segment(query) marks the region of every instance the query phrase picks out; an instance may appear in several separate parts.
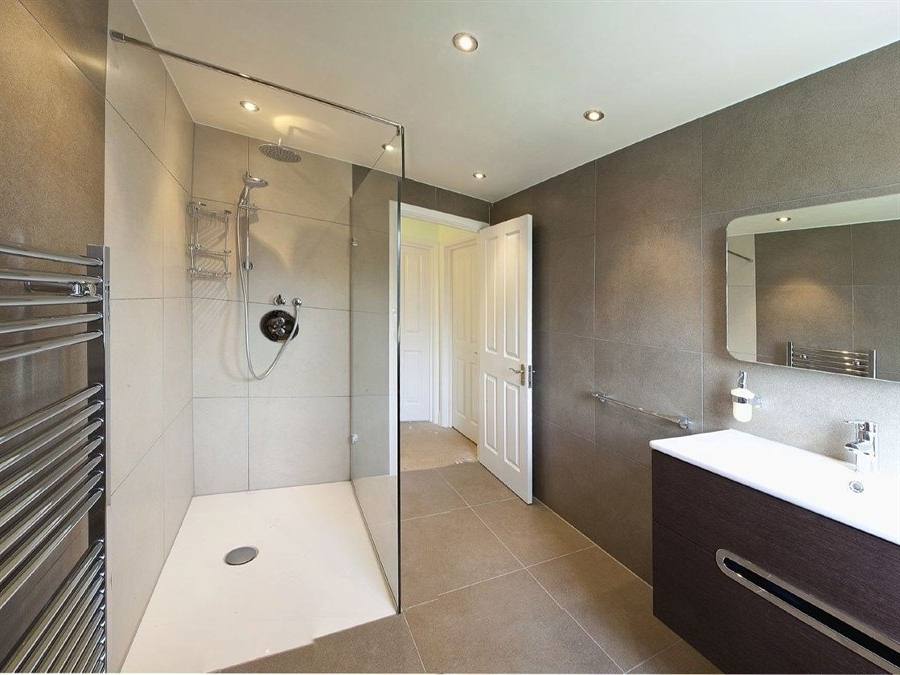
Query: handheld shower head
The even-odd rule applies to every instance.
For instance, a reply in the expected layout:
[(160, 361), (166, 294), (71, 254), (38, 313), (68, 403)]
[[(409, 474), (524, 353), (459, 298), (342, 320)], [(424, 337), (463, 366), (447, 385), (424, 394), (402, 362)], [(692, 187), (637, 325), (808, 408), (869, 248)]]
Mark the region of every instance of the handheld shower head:
[(240, 204), (246, 206), (249, 202), (249, 195), (251, 190), (257, 188), (263, 188), (268, 186), (268, 182), (267, 180), (251, 175), (248, 171), (243, 177), (244, 187), (240, 195), (239, 200)]

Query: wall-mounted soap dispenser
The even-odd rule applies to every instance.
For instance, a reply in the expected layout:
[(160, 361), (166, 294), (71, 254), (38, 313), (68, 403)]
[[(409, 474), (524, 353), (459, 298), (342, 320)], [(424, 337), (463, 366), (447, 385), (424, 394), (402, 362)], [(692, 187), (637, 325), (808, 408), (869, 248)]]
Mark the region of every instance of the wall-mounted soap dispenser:
[(740, 422), (749, 422), (752, 418), (753, 408), (759, 408), (762, 404), (761, 398), (747, 388), (747, 383), (748, 375), (746, 371), (740, 370), (738, 378), (737, 387), (731, 390), (731, 395), (733, 407), (733, 417)]

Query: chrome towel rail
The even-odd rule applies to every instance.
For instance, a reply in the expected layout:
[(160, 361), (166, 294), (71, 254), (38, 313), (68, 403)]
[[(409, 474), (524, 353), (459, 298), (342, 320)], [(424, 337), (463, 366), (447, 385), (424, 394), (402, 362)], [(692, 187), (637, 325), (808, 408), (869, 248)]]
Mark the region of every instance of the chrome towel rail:
[(98, 384), (87, 388), (73, 395), (54, 404), (41, 409), (9, 425), (0, 428), (0, 445), (5, 443), (49, 420), (53, 417), (71, 409), (102, 391), (103, 387)]
[(64, 316), (14, 320), (5, 322), (0, 322), (0, 334), (8, 334), (12, 333), (81, 324), (101, 320), (103, 315), (97, 311), (92, 313), (87, 313)]
[(104, 546), (102, 541), (95, 544), (81, 559), (43, 611), (30, 627), (25, 637), (3, 666), (4, 672), (34, 672), (49, 669), (49, 665), (56, 661), (66, 644), (73, 636), (75, 626), (85, 618), (89, 620), (105, 608), (105, 593)]
[(47, 294), (47, 295), (0, 296), (0, 307), (19, 307), (53, 305), (72, 305), (101, 302), (104, 299), (99, 295), (78, 295), (72, 296)]
[(661, 413), (648, 409), (621, 401), (603, 392), (593, 392), (591, 396), (604, 403), (609, 403), (634, 411), (673, 423), (677, 425), (682, 429), (689, 430), (693, 427), (694, 422), (690, 417), (682, 415), (670, 415)]
[(78, 344), (102, 337), (103, 333), (99, 331), (90, 331), (92, 332), (83, 333), (67, 336), (36, 341), (20, 345), (11, 346), (11, 347), (0, 348), (0, 362), (31, 355), (64, 347)]
[[(0, 322), (0, 336), (70, 326), (84, 331), (0, 347), (0, 362), (82, 344), (86, 346), (88, 386), (0, 427), (0, 624), (5, 628), (0, 640), (0, 670), (23, 672), (94, 672), (106, 669), (105, 514), (103, 495), (108, 494), (107, 425), (103, 415), (108, 365), (108, 251), (102, 247), (89, 247), (87, 256), (67, 256), (0, 243), (0, 253), (92, 268), (85, 274), (0, 268), (0, 281), (24, 283), (23, 295), (0, 297), (0, 307), (22, 307), (26, 315)], [(28, 308), (45, 305), (81, 305), (96, 302), (100, 307), (69, 316), (29, 317)], [(60, 566), (84, 549), (87, 540), (87, 552), (68, 574)], [(50, 600), (41, 609), (33, 600), (50, 596)], [(55, 589), (46, 586), (61, 579), (62, 583)], [(35, 283), (49, 285), (36, 290)]]
[(0, 254), (36, 259), (82, 266), (100, 267), (104, 265), (104, 261), (101, 257), (61, 254), (39, 249), (30, 249), (17, 244), (6, 242), (0, 244)]
[(21, 269), (16, 269), (0, 268), (0, 280), (32, 282), (33, 283), (74, 284), (97, 284), (102, 283), (102, 278), (94, 276), (51, 272), (36, 271)]
[(99, 429), (103, 423), (102, 419), (88, 423), (90, 416), (102, 409), (104, 405), (103, 401), (97, 401), (88, 407), (61, 421), (59, 425), (37, 436), (21, 447), (0, 455), (0, 471), (4, 471), (18, 462), (28, 458), (44, 448), (52, 442), (69, 432), (77, 429), (79, 434), (89, 434)]
[(787, 364), (791, 367), (846, 374), (869, 378), (876, 378), (876, 351), (855, 351), (799, 346), (789, 340), (787, 344)]

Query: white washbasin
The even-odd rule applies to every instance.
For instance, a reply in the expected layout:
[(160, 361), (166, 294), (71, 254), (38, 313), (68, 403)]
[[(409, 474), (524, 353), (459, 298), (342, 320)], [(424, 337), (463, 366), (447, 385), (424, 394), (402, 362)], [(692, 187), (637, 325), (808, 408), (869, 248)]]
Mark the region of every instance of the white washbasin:
[[(855, 472), (851, 464), (818, 454), (735, 430), (720, 431), (651, 441), (650, 446), (656, 450), (770, 495), (894, 543), (900, 545), (900, 474), (884, 472)], [(858, 494), (849, 488), (851, 481), (860, 481), (865, 489)]]

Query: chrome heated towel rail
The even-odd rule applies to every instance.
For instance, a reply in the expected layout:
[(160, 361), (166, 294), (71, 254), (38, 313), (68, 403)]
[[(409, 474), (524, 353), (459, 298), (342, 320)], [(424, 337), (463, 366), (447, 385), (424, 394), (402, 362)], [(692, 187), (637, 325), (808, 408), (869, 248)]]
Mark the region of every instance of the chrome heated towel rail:
[[(0, 363), (82, 345), (87, 355), (86, 387), (0, 427), (0, 670), (7, 672), (101, 672), (107, 669), (105, 515), (104, 493), (108, 494), (107, 478), (105, 397), (108, 366), (108, 249), (92, 245), (84, 257), (25, 248), (12, 244), (0, 244), (0, 262), (10, 257), (84, 268), (83, 272), (33, 270), (0, 264), (0, 280), (6, 289), (21, 282), (22, 294), (0, 296), (0, 307), (7, 308), (0, 319)], [(53, 316), (24, 314), (45, 306), (60, 306)], [(4, 365), (4, 369), (31, 368), (33, 364)], [(6, 392), (7, 401), (15, 400), (15, 392)]]

